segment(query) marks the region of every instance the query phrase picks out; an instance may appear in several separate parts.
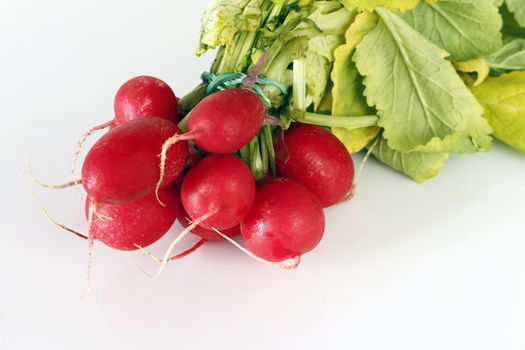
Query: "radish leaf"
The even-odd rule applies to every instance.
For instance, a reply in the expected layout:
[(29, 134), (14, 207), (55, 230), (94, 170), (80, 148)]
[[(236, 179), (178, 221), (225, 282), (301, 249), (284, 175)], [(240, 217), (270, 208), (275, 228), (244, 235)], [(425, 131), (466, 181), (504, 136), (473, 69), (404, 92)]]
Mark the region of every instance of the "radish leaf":
[(525, 72), (513, 72), (496, 78), (492, 77), (487, 79), (484, 83), (479, 86), (473, 88), (473, 92), (485, 109), (484, 117), (488, 119), (494, 130), (495, 136), (502, 141), (525, 153)]
[(452, 61), (463, 61), (489, 55), (502, 46), (501, 34), (502, 20), (497, 8), (493, 3), (493, 0), (442, 0), (432, 4), (422, 1), (415, 9), (399, 14), (407, 23), (435, 44), (449, 53)]
[[(488, 124), (481, 116), (482, 108), (460, 78), (450, 63), (443, 58), (444, 53), (396, 15), (388, 10), (376, 8), (379, 19), (377, 26), (357, 45), (354, 60), (360, 73), (364, 75), (365, 95), (369, 104), (376, 107), (379, 117), (379, 125), (385, 129), (384, 134), (390, 148), (403, 152), (419, 151), (426, 152), (445, 152), (452, 151), (471, 152), (490, 149), (491, 139), (489, 135), (491, 130)], [(381, 49), (377, 49), (379, 42)]]
[(422, 182), (437, 175), (440, 169), (444, 167), (445, 160), (449, 157), (448, 153), (440, 153), (418, 152), (404, 153), (396, 151), (390, 148), (386, 139), (381, 137), (375, 148), (374, 146), (373, 154), (378, 160), (390, 167), (405, 174), (418, 182)]

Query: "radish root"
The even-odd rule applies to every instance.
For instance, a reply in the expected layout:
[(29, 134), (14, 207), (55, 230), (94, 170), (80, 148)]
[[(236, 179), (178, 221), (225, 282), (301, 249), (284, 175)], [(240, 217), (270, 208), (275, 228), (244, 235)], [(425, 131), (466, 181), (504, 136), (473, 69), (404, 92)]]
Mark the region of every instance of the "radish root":
[[(169, 258), (168, 261), (169, 262), (181, 259), (191, 254), (197, 250), (207, 242), (209, 241), (203, 238), (195, 243), (192, 247), (183, 252)], [(156, 256), (151, 252), (145, 248), (137, 244), (133, 245), (140, 250), (145, 253), (151, 258), (159, 263), (162, 263), (162, 259)]]
[[(31, 185), (30, 179), (28, 179), (27, 182), (28, 189), (31, 194), (33, 199), (44, 215), (51, 223), (62, 229), (75, 235), (80, 238), (84, 239), (88, 239), (88, 237), (60, 223), (53, 218), (49, 213), (45, 207), (41, 202)], [(24, 168), (20, 160), (20, 165), (22, 169), (23, 173), (26, 178), (30, 177), (30, 168), (30, 164), (27, 160), (28, 167), (27, 172)]]
[(38, 185), (43, 188), (52, 189), (65, 189), (80, 185), (82, 182), (80, 179), (68, 182), (63, 184), (55, 185), (48, 184), (43, 182), (34, 176), (31, 164), (28, 160), (27, 165), (27, 172), (32, 181)]
[(90, 136), (95, 132), (99, 130), (101, 130), (114, 125), (115, 124), (115, 120), (110, 120), (112, 121), (109, 121), (99, 125), (92, 128), (81, 136), (81, 137), (77, 143), (73, 156), (71, 163), (71, 173), (74, 179), (76, 176), (75, 174), (76, 170), (76, 163), (83, 146), (89, 136)]
[[(185, 251), (175, 256), (169, 258), (169, 262), (181, 259), (191, 254), (197, 250), (205, 244), (205, 243), (209, 241), (205, 239), (201, 239), (195, 243), (192, 247)], [(140, 250), (145, 253), (151, 258), (159, 263), (162, 263), (162, 260), (146, 249), (139, 245), (135, 244), (133, 245)], [(144, 270), (144, 269), (137, 265), (131, 254), (127, 252), (128, 257), (135, 268), (150, 278), (155, 278)]]
[(88, 239), (88, 249), (87, 262), (86, 281), (86, 285), (85, 298), (89, 298), (91, 294), (91, 280), (92, 270), (93, 256), (93, 252), (95, 237), (92, 227), (93, 223), (93, 219), (96, 214), (96, 208), (97, 204), (94, 203), (89, 206), (88, 213), (88, 228), (89, 232)]
[(163, 143), (162, 148), (160, 155), (160, 174), (158, 182), (156, 184), (155, 193), (158, 203), (165, 207), (165, 204), (160, 200), (159, 195), (159, 191), (165, 176), (165, 170), (166, 172), (165, 166), (167, 158), (167, 152), (171, 146), (175, 144), (180, 141), (184, 141), (189, 140), (193, 137), (191, 133), (187, 133), (185, 134), (176, 134), (168, 139)]
[(211, 229), (220, 235), (239, 249), (244, 253), (250, 257), (262, 263), (278, 267), (282, 269), (293, 270), (297, 268), (300, 264), (301, 260), (301, 256), (297, 256), (293, 257), (293, 264), (289, 265), (281, 263), (272, 262), (261, 258), (257, 256), (245, 248), (241, 246), (241, 245), (231, 238), (225, 235), (218, 230), (214, 228)]
[[(159, 277), (166, 265), (170, 260), (170, 256), (173, 250), (178, 243), (188, 234), (196, 227), (211, 216), (215, 214), (215, 212), (210, 212), (197, 219), (193, 222), (178, 235), (172, 242), (168, 248), (164, 256), (161, 260), (161, 265), (157, 273), (153, 278), (155, 279)], [(154, 258), (153, 254), (146, 252), (150, 257)], [(144, 249), (137, 246), (140, 249), (144, 251)]]
[[(116, 121), (114, 119), (99, 125), (92, 128), (82, 135), (77, 143), (71, 162), (71, 167), (70, 172), (74, 180), (76, 177), (76, 164), (84, 143), (86, 142), (87, 138), (95, 132), (106, 128), (114, 125)], [(81, 206), (83, 201), (83, 197), (82, 193), (79, 188), (78, 191), (80, 198)]]
[(366, 163), (369, 159), (378, 143), (379, 139), (378, 137), (374, 142), (367, 151), (362, 161), (361, 162), (355, 177), (354, 182), (349, 193), (347, 194), (343, 200), (343, 202), (350, 200), (354, 197), (356, 188), (359, 182)]

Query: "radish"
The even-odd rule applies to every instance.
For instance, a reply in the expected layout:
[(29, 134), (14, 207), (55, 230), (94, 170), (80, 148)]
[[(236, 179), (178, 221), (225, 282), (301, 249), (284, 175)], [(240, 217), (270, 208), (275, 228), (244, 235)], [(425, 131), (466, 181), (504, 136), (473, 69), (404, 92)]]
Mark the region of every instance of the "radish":
[(328, 207), (345, 200), (351, 193), (354, 181), (354, 166), (351, 156), (343, 145), (333, 134), (321, 127), (313, 125), (294, 123), (289, 129), (283, 132), (275, 138), (276, 160), (277, 174), (282, 177), (294, 180), (300, 183), (310, 190), (319, 200), (323, 207)]
[(76, 163), (79, 154), (84, 143), (90, 135), (99, 130), (109, 127), (113, 127), (138, 119), (145, 117), (159, 117), (173, 122), (177, 122), (179, 113), (179, 108), (176, 96), (171, 88), (163, 81), (157, 78), (149, 76), (139, 76), (129, 80), (120, 87), (114, 99), (114, 111), (115, 115), (113, 119), (92, 128), (83, 135), (77, 144), (72, 161), (71, 174), (75, 176)]
[[(192, 233), (202, 238), (207, 241), (223, 240), (223, 237), (218, 234), (214, 231), (209, 229), (205, 229), (205, 228), (201, 226), (197, 226), (191, 230)], [(185, 228), (189, 227), (191, 225), (191, 221), (189, 220), (189, 216), (184, 209), (184, 208), (181, 204), (181, 208), (177, 217), (180, 224)], [(229, 237), (234, 237), (240, 235), (240, 227), (241, 226), (237, 225), (229, 229), (225, 229), (220, 232)]]
[(192, 222), (169, 246), (162, 259), (154, 258), (150, 252), (144, 251), (162, 264), (154, 278), (159, 276), (168, 262), (174, 259), (169, 257), (176, 245), (190, 232), (199, 226), (216, 232), (224, 237), (230, 238), (217, 230), (223, 230), (233, 228), (238, 225), (250, 210), (254, 201), (256, 188), (253, 176), (247, 165), (238, 157), (234, 155), (209, 155), (197, 163), (194, 167), (189, 170), (184, 178), (181, 189), (181, 200), (184, 208)]
[[(128, 203), (118, 204), (96, 203), (96, 211), (93, 216), (90, 228), (94, 238), (117, 250), (135, 250), (139, 247), (147, 247), (162, 237), (172, 226), (178, 214), (180, 207), (179, 191), (177, 186), (171, 185), (164, 188), (158, 193), (165, 206), (159, 204), (154, 193)], [(88, 196), (86, 200), (86, 216), (89, 216), (89, 208), (95, 205), (94, 197)]]
[(125, 123), (129, 121), (145, 117), (158, 117), (166, 119), (173, 122), (177, 122), (179, 113), (179, 108), (176, 96), (170, 87), (163, 81), (157, 78), (149, 76), (138, 76), (128, 81), (119, 88), (114, 101), (115, 123), (117, 125)]
[(115, 115), (113, 119), (91, 129), (84, 137), (88, 136), (95, 131), (111, 126), (117, 126), (133, 120), (145, 117), (159, 117), (173, 122), (177, 122), (179, 113), (179, 108), (176, 96), (171, 88), (163, 81), (157, 78), (149, 76), (139, 76), (129, 80), (120, 87), (114, 99), (114, 111)]
[(263, 124), (266, 114), (266, 108), (260, 97), (250, 90), (242, 88), (233, 88), (220, 91), (204, 98), (192, 111), (188, 124), (188, 133), (184, 137), (191, 137), (198, 147), (210, 153), (219, 154), (227, 154), (237, 151), (248, 143), (256, 136)]
[(248, 249), (257, 256), (267, 261), (274, 262), (280, 262), (291, 258), (295, 260), (297, 265), (301, 256), (315, 248), (323, 236), (325, 225), (325, 220), (323, 210), (317, 198), (303, 186), (291, 180), (285, 179), (276, 179), (260, 184), (257, 188), (256, 198), (252, 208), (246, 217), (241, 221), (241, 233)]
[(198, 147), (210, 153), (219, 154), (229, 154), (237, 151), (250, 142), (257, 134), (261, 128), (265, 119), (267, 111), (265, 105), (257, 94), (246, 88), (232, 88), (217, 92), (204, 98), (191, 112), (188, 124), (188, 133), (174, 136), (165, 142), (162, 149), (160, 166), (161, 170), (161, 175), (158, 181), (158, 186), (162, 183), (164, 175), (166, 153), (171, 146), (182, 140), (193, 140)]
[(185, 210), (192, 221), (208, 216), (199, 225), (207, 230), (215, 228), (219, 230), (229, 229), (239, 224), (244, 217), (249, 211), (254, 201), (256, 188), (254, 178), (246, 164), (238, 157), (234, 155), (209, 155), (200, 161), (188, 171), (183, 181), (181, 191), (181, 199)]
[[(134, 120), (116, 127), (103, 136), (89, 151), (84, 162), (82, 170), (82, 183), (87, 193), (96, 201), (114, 204), (119, 204), (135, 200), (155, 191), (159, 173), (158, 158), (162, 148), (162, 144), (169, 138), (180, 133), (176, 125), (162, 118), (152, 117)], [(164, 180), (162, 186), (168, 185), (177, 178), (185, 167), (188, 155), (188, 146), (186, 142), (181, 142), (170, 149), (167, 158)]]

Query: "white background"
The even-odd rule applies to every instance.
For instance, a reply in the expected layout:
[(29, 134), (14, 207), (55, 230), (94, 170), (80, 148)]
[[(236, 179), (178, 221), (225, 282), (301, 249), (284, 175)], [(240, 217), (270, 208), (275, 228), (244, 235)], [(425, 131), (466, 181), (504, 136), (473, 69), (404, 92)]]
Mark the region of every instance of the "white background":
[[(498, 142), (493, 153), (451, 158), (441, 176), (420, 186), (372, 160), (368, 163), (355, 200), (327, 211), (327, 228), (324, 240), (315, 251), (305, 256), (299, 271), (282, 271), (253, 261), (228, 244), (210, 244), (191, 257), (170, 266), (158, 280), (150, 280), (131, 266), (126, 254), (95, 245), (92, 298), (83, 299), (86, 258), (86, 243), (56, 228), (45, 219), (30, 196), (18, 161), (27, 152), (40, 179), (50, 182), (68, 181), (69, 160), (78, 136), (89, 127), (112, 118), (112, 99), (119, 85), (132, 76), (147, 74), (165, 79), (180, 96), (198, 83), (200, 73), (208, 67), (211, 56), (199, 59), (193, 57), (200, 21), (207, 0), (133, 1), (0, 1), (0, 153), (1, 157), (0, 248), (0, 349), (10, 349), (301, 349), (486, 349), (525, 350), (525, 157)], [(54, 217), (79, 229), (84, 228), (77, 192), (36, 190)], [(177, 226), (154, 249), (159, 253), (180, 230)], [(150, 271), (156, 266), (140, 254), (134, 254), (138, 262)]]

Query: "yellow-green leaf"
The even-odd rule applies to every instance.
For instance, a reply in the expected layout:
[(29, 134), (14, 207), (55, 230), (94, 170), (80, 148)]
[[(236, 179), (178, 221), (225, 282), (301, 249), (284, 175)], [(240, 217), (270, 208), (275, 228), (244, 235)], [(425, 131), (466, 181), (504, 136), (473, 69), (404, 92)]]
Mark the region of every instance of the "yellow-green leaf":
[(355, 129), (350, 131), (344, 128), (332, 127), (332, 133), (344, 144), (347, 149), (349, 153), (355, 153), (360, 151), (366, 147), (379, 133), (381, 129), (378, 127), (371, 127)]
[(331, 76), (334, 86), (332, 90), (333, 100), (333, 106), (332, 111), (334, 115), (364, 115), (369, 114), (371, 110), (363, 96), (363, 89), (362, 80), (352, 59), (356, 46), (363, 38), (367, 34), (377, 25), (377, 16), (369, 12), (364, 12), (357, 15), (354, 21), (348, 29), (345, 35), (346, 43), (338, 47), (334, 53), (335, 60)]
[[(362, 80), (352, 59), (356, 46), (370, 30), (374, 28), (377, 23), (377, 17), (374, 13), (368, 12), (362, 12), (356, 16), (355, 20), (348, 29), (345, 35), (346, 43), (340, 46), (335, 50), (334, 55), (335, 59), (331, 77), (334, 84), (332, 91), (333, 102), (332, 109), (333, 115), (339, 115), (356, 116), (373, 114), (373, 109), (368, 106), (363, 95), (364, 88), (362, 84)], [(375, 127), (363, 128), (355, 130), (349, 130), (342, 128), (333, 128), (332, 131), (345, 145), (351, 154), (357, 152), (364, 148), (377, 134), (379, 129)]]
[[(450, 152), (454, 151), (469, 152), (477, 151), (477, 145), (481, 145), (480, 150), (490, 149), (490, 126), (481, 116), (483, 110), (450, 63), (444, 59), (441, 50), (412, 28), (398, 16), (388, 10), (376, 8), (379, 19), (377, 26), (356, 46), (356, 52), (353, 58), (360, 73), (364, 76), (365, 93), (369, 105), (375, 106), (380, 117), (378, 125), (385, 129), (384, 134), (390, 148), (403, 152)], [(459, 146), (469, 146), (468, 149), (459, 149)], [(466, 138), (473, 142), (461, 142)]]
[(440, 169), (444, 168), (444, 164), (449, 155), (448, 153), (415, 152), (407, 153), (398, 152), (389, 147), (387, 141), (382, 136), (373, 150), (373, 155), (384, 164), (395, 169), (396, 170), (405, 174), (418, 182), (422, 182), (437, 175)]
[(484, 115), (488, 120), (494, 130), (494, 135), (502, 141), (525, 153), (525, 72), (513, 72), (496, 78), (490, 77), (482, 84), (471, 89), (484, 108)]
[(502, 46), (501, 32), (502, 24), (502, 19), (493, 3), (493, 0), (442, 0), (432, 4), (422, 1), (416, 8), (400, 15), (406, 22), (439, 47), (448, 52), (451, 60), (456, 61), (463, 61), (479, 57), (487, 56)]
[(378, 7), (382, 7), (390, 9), (396, 11), (405, 11), (413, 8), (419, 4), (420, 0), (341, 0), (344, 6), (350, 9), (358, 8), (360, 10), (366, 10), (371, 11)]

